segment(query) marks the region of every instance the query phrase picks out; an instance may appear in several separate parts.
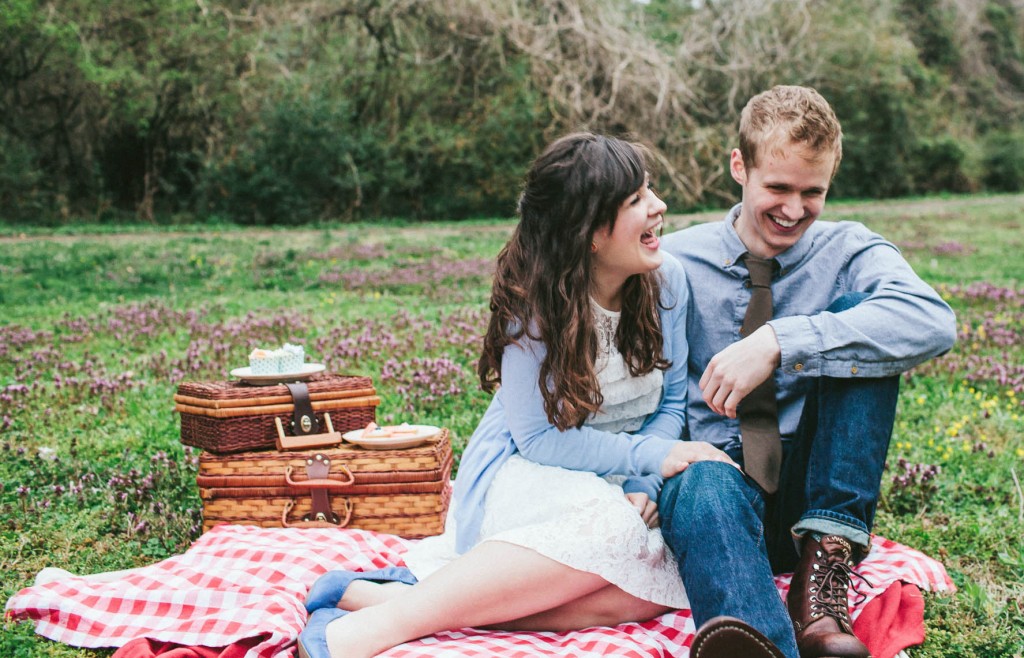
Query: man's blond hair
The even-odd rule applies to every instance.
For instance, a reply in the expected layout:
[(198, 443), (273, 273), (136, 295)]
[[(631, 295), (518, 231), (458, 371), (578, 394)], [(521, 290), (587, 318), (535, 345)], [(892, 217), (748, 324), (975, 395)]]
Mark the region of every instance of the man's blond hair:
[(760, 158), (768, 149), (780, 153), (791, 144), (799, 144), (808, 147), (818, 157), (835, 155), (832, 177), (836, 174), (842, 155), (842, 130), (834, 111), (826, 100), (813, 88), (780, 84), (749, 99), (741, 114), (739, 132), (739, 146), (744, 165), (748, 170), (757, 167)]

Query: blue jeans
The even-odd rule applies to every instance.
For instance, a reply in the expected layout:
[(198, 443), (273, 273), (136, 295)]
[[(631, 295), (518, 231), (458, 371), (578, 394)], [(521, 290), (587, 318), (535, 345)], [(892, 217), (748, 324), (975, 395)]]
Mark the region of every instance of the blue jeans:
[[(787, 657), (799, 658), (789, 613), (774, 584), (773, 574), (791, 571), (799, 559), (793, 533), (840, 534), (866, 547), (873, 522), (885, 460), (894, 423), (899, 376), (883, 378), (819, 378), (806, 400), (797, 436), (785, 444), (779, 491), (768, 497), (755, 482), (734, 468), (719, 462), (697, 462), (666, 482), (658, 500), (663, 535), (676, 556), (697, 627), (716, 615), (730, 615), (748, 623), (771, 639)], [(742, 454), (731, 455), (741, 465)]]

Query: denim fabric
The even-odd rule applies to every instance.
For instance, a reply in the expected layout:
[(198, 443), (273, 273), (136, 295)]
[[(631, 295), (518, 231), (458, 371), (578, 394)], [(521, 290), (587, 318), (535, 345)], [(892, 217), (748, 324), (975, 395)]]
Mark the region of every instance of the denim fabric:
[[(771, 574), (792, 571), (798, 558), (793, 532), (836, 533), (866, 547), (874, 517), (882, 474), (895, 417), (899, 376), (879, 378), (817, 378), (807, 398), (795, 437), (785, 443), (779, 492), (767, 497), (755, 482), (730, 466), (700, 461), (666, 483), (658, 503), (664, 537), (677, 556), (697, 627), (716, 615), (730, 615), (748, 622), (775, 642), (787, 656), (798, 657), (790, 617), (774, 586)], [(862, 296), (853, 294), (837, 299), (835, 312), (859, 302)], [(734, 460), (743, 464), (740, 446), (727, 450)]]
[(681, 576), (689, 598), (694, 622), (697, 628), (716, 615), (729, 615), (745, 621), (768, 637), (789, 658), (798, 658), (795, 637), (786, 607), (774, 583), (765, 545), (764, 502), (760, 491), (751, 480), (729, 464), (708, 461), (694, 463), (680, 474), (666, 481), (659, 499), (662, 533), (676, 555)]
[(887, 452), (894, 424), (899, 382), (898, 376), (877, 379), (853, 379), (821, 378), (808, 398), (797, 438), (785, 450), (780, 490), (767, 504), (768, 550), (774, 572), (779, 573), (793, 570), (798, 557), (793, 536), (814, 532), (822, 534), (838, 534), (863, 547), (868, 547)]

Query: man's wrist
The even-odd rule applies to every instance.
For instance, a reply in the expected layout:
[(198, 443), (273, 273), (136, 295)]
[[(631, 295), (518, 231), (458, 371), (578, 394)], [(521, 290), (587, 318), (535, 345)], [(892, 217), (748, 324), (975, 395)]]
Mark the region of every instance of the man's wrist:
[(769, 353), (774, 368), (781, 367), (781, 348), (776, 334), (770, 324), (765, 324), (756, 331), (763, 332), (762, 340), (769, 349)]

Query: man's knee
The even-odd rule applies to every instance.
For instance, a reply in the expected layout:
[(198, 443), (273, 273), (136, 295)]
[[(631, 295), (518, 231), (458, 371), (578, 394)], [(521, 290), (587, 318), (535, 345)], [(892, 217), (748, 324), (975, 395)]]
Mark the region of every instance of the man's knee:
[(668, 530), (683, 523), (689, 526), (700, 526), (704, 522), (725, 519), (734, 514), (739, 508), (751, 506), (755, 501), (756, 494), (738, 469), (722, 462), (703, 461), (691, 464), (681, 473), (666, 481), (659, 497), (659, 511), (664, 529)]
[(827, 312), (836, 313), (851, 309), (856, 306), (870, 295), (864, 292), (850, 292), (842, 295), (833, 301), (826, 309)]

